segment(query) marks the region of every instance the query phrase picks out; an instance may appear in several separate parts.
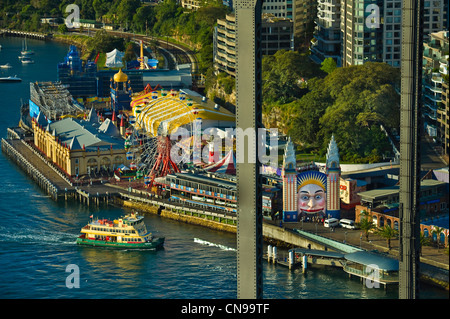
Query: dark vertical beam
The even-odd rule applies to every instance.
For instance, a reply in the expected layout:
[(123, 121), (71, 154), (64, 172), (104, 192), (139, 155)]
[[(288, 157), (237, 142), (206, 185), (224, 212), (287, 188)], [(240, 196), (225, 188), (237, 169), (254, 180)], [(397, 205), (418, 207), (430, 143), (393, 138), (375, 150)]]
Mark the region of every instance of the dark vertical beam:
[(257, 299), (262, 298), (262, 250), (263, 246), (262, 235), (262, 190), (260, 174), (260, 164), (257, 158), (258, 150), (257, 134), (262, 125), (262, 94), (261, 61), (262, 57), (260, 45), (261, 41), (261, 0), (238, 0), (235, 4), (236, 32), (236, 130), (253, 131), (253, 136), (246, 140), (242, 134), (236, 134), (237, 166), (236, 174), (237, 180), (238, 219), (237, 230), (237, 291), (239, 299)]
[(399, 209), (400, 219), (400, 248), (399, 299), (413, 299), (418, 298), (418, 285), (420, 258), (420, 226), (419, 215), (420, 165), (420, 112), (423, 48), (422, 18), (423, 8), (423, 0), (403, 0), (402, 23), (401, 94), (400, 127), (400, 205)]

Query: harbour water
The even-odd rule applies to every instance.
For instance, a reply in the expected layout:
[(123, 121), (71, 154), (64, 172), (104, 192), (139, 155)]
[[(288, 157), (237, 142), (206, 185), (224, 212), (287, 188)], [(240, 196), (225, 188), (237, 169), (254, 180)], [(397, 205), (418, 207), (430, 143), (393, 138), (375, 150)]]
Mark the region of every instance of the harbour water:
[[(77, 246), (75, 242), (80, 230), (89, 220), (90, 215), (112, 219), (128, 212), (120, 207), (88, 207), (77, 202), (55, 202), (16, 166), (1, 154), (0, 159), (1, 176), (0, 185), (0, 299), (11, 298), (78, 298), (195, 299), (236, 299), (236, 242), (235, 235), (177, 222), (152, 215), (145, 215), (146, 227), (156, 235), (166, 237), (164, 250), (152, 251), (103, 249)], [(358, 280), (350, 279), (341, 269), (319, 268), (310, 268), (305, 276), (300, 270), (290, 271), (285, 268), (264, 263), (264, 299), (394, 299), (399, 297), (395, 289), (380, 289), (368, 288)], [(56, 62), (62, 61), (69, 45), (28, 39), (28, 47), (35, 51), (34, 64), (22, 65), (18, 59), (22, 38), (1, 38), (0, 64), (10, 63), (14, 68), (2, 72), (1, 76), (16, 75), (22, 78), (22, 83), (0, 83), (0, 137), (6, 137), (6, 128), (16, 125), (19, 117), (20, 99), (27, 100), (29, 96), (29, 81), (56, 81)], [(426, 286), (421, 297), (428, 298), (448, 298), (448, 293)], [(70, 288), (71, 270), (75, 267), (79, 272), (79, 288)]]

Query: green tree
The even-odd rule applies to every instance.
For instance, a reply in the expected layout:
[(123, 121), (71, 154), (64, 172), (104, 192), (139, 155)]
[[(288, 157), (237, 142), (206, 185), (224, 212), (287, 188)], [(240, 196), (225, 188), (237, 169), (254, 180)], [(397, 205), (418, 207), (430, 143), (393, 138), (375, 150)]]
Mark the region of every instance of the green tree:
[(270, 56), (264, 56), (262, 62), (263, 98), (263, 103), (266, 104), (276, 102), (283, 104), (289, 103), (302, 95), (302, 91), (300, 87), (301, 80), (310, 78), (321, 72), (315, 64), (309, 60), (308, 56), (297, 53), (299, 52), (291, 51), (281, 50)]
[(127, 43), (123, 58), (122, 59), (123, 64), (126, 66), (127, 62), (131, 61), (136, 59), (135, 46), (133, 42), (128, 42), (130, 43)]
[(391, 226), (387, 225), (377, 229), (376, 234), (383, 238), (387, 240), (388, 250), (391, 250), (391, 240), (398, 237), (398, 230), (393, 229)]
[(369, 241), (369, 232), (376, 228), (376, 226), (373, 222), (373, 218), (369, 215), (367, 211), (362, 211), (361, 214), (359, 223), (355, 223), (357, 227), (361, 229), (364, 233), (367, 242), (368, 241)]
[(68, 32), (68, 29), (66, 25), (64, 24), (60, 24), (58, 27), (58, 32), (63, 33), (61, 34), (66, 34), (64, 33)]
[(98, 52), (105, 52), (103, 53), (109, 52), (115, 49), (115, 48), (119, 50), (119, 51), (123, 51), (124, 49), (124, 39), (115, 37), (111, 35), (109, 35), (106, 31), (102, 29), (97, 31), (94, 37), (89, 39), (89, 44), (92, 48)]
[(120, 23), (127, 24), (130, 26), (133, 19), (133, 17), (137, 10), (140, 6), (140, 1), (138, 0), (122, 0), (117, 8), (117, 17)]
[(434, 226), (432, 232), (433, 235), (436, 235), (436, 239), (438, 250), (440, 246), (440, 236), (441, 234), (444, 230), (444, 228), (436, 226)]
[(400, 98), (395, 89), (399, 84), (399, 71), (384, 63), (366, 63), (362, 65), (336, 69), (321, 80), (308, 80), (308, 86), (309, 92), (296, 101), (295, 105), (290, 133), (298, 144), (308, 143), (316, 147), (319, 154), (325, 153), (330, 137), (334, 134), (341, 152), (342, 160), (348, 162), (375, 162), (391, 154), (391, 147), (380, 127), (381, 124), (387, 128), (399, 128), (399, 114)]
[(325, 59), (324, 60), (321, 64), (321, 70), (327, 73), (328, 74), (332, 73), (337, 67), (337, 65), (334, 59), (330, 57)]
[(132, 25), (134, 30), (138, 32), (144, 33), (149, 30), (151, 30), (156, 21), (156, 16), (155, 11), (152, 6), (142, 6), (137, 10), (136, 14), (134, 14), (132, 21)]
[(100, 19), (109, 11), (110, 7), (110, 1), (106, 0), (93, 0), (92, 5), (93, 8), (95, 12), (96, 19)]

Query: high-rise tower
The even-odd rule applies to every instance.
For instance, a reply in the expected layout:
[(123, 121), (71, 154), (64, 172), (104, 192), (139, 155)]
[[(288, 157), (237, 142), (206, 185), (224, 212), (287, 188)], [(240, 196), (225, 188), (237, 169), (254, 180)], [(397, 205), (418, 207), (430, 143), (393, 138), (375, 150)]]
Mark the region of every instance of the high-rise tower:
[(335, 140), (333, 135), (329, 144), (327, 152), (326, 161), (327, 188), (327, 203), (326, 214), (334, 218), (340, 218), (340, 175), (341, 171), (339, 159), (339, 151)]
[(285, 152), (283, 162), (282, 174), (283, 186), (283, 222), (298, 222), (297, 201), (297, 182), (296, 161), (295, 152), (293, 144), (289, 138), (285, 148)]

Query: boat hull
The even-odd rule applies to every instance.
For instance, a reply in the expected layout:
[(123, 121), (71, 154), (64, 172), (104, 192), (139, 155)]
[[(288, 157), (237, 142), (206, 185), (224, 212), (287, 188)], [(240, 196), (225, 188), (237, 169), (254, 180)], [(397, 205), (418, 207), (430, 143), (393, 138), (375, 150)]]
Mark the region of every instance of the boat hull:
[(23, 81), (21, 79), (9, 78), (0, 78), (0, 82), (19, 82)]
[(151, 242), (139, 243), (124, 243), (100, 240), (87, 239), (80, 236), (77, 239), (76, 244), (83, 245), (99, 247), (108, 247), (124, 249), (158, 249), (163, 247), (164, 242), (165, 238), (164, 237), (158, 238), (154, 238)]

